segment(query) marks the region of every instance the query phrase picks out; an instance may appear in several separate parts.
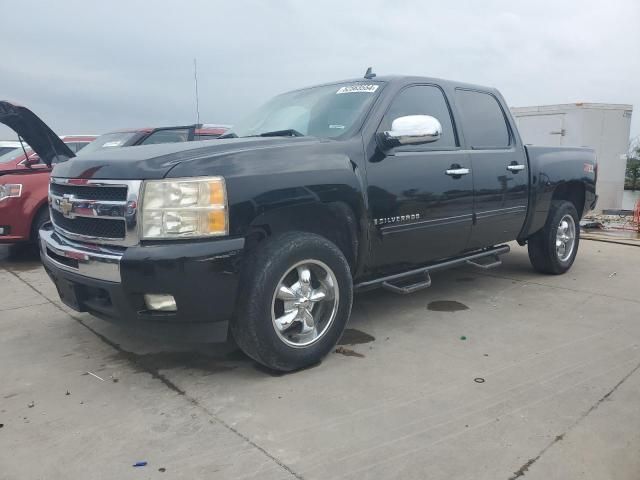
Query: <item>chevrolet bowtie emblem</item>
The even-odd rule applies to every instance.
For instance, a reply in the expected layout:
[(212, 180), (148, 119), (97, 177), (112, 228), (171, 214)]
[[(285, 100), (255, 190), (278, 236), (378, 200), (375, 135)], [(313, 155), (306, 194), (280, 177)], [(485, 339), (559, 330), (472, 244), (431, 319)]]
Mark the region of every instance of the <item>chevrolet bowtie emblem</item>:
[(59, 208), (64, 217), (70, 217), (70, 215), (73, 209), (73, 203), (71, 202), (69, 197), (65, 195), (59, 202)]

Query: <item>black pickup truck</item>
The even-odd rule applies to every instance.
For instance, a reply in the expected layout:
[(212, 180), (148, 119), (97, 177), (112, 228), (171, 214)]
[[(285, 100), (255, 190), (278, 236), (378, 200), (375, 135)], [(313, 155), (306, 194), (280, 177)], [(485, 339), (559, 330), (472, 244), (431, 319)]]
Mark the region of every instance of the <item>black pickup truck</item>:
[[(502, 95), (492, 88), (422, 77), (367, 77), (288, 92), (272, 99), (218, 140), (109, 150), (56, 163), (50, 183), (51, 224), (40, 231), (42, 259), (64, 302), (78, 310), (140, 329), (143, 334), (162, 331), (174, 337), (211, 341), (225, 340), (229, 329), (239, 346), (253, 359), (276, 370), (292, 370), (317, 362), (335, 346), (349, 318), (354, 291), (379, 287), (403, 294), (430, 286), (432, 271), (466, 263), (482, 268), (497, 267), (511, 240), (527, 246), (533, 268), (547, 274), (562, 274), (571, 267), (579, 246), (579, 219), (595, 205), (596, 160), (593, 150), (582, 148), (549, 148), (524, 146)], [(40, 155), (56, 158), (60, 140), (51, 137)]]

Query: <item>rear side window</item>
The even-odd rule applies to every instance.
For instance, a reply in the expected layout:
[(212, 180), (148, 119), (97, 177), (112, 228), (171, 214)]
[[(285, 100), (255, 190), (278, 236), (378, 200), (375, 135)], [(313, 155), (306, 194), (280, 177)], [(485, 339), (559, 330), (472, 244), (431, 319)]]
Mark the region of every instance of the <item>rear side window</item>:
[(188, 129), (168, 129), (164, 130), (160, 130), (156, 131), (150, 135), (141, 143), (142, 145), (185, 142), (188, 141), (189, 131)]
[(442, 134), (440, 139), (435, 142), (424, 145), (402, 148), (415, 149), (433, 149), (452, 148), (456, 147), (456, 141), (452, 122), (448, 106), (443, 93), (438, 87), (427, 85), (417, 85), (406, 88), (396, 95), (391, 104), (381, 124), (381, 131), (390, 131), (392, 122), (397, 118), (410, 115), (428, 115), (436, 118), (442, 124)]
[(76, 144), (76, 150), (74, 151), (78, 152), (83, 149), (83, 148), (89, 144), (89, 142), (79, 142), (77, 143)]
[(504, 114), (496, 98), (490, 94), (476, 91), (456, 89), (456, 102), (461, 115), (462, 131), (469, 147), (478, 149), (503, 148), (510, 146), (510, 137), (509, 132)]

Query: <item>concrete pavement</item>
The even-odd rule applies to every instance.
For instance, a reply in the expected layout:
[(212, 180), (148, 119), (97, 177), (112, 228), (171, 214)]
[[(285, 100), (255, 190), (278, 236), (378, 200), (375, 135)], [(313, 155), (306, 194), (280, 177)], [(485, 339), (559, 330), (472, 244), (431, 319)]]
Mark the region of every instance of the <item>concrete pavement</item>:
[[(386, 478), (419, 479), (639, 479), (640, 475), (640, 251), (637, 247), (584, 241), (574, 268), (565, 276), (543, 276), (531, 271), (525, 249), (515, 246), (500, 268), (486, 273), (469, 267), (433, 274), (433, 288), (402, 298), (381, 290), (356, 296), (353, 316), (340, 349), (315, 367), (288, 375), (275, 375), (260, 368), (229, 345), (184, 345), (141, 338), (61, 305), (34, 252), (27, 248), (0, 248), (0, 424), (0, 479), (133, 479), (146, 478), (347, 479)], [(131, 467), (139, 459), (149, 462), (146, 467)]]

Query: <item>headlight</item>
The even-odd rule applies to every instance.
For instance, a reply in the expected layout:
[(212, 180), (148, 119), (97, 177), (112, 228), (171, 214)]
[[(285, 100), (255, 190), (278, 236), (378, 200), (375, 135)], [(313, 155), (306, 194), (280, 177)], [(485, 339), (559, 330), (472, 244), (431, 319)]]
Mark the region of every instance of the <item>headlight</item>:
[(148, 181), (144, 183), (142, 206), (142, 238), (149, 239), (190, 238), (228, 235), (228, 215), (225, 183), (223, 177), (201, 177), (192, 179), (179, 179)]
[(22, 184), (5, 184), (0, 186), (0, 201), (6, 198), (15, 197), (20, 197), (22, 189)]

